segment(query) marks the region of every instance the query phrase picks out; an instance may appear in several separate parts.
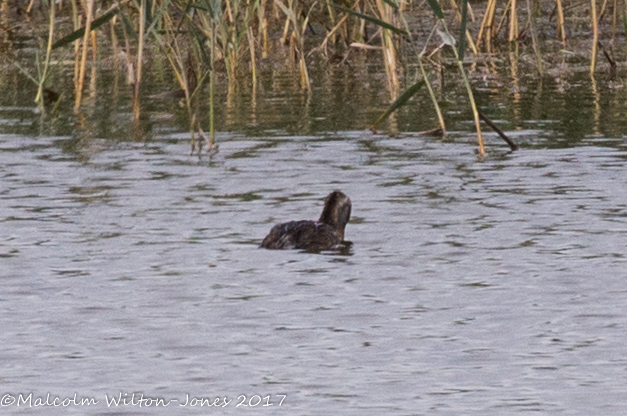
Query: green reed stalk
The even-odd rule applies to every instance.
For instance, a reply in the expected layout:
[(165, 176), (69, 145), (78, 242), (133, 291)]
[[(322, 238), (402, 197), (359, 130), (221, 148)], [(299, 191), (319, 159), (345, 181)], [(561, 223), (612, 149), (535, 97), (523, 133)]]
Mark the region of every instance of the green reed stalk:
[(450, 0), (451, 5), (455, 11), (456, 16), (460, 23), (463, 29), (464, 37), (460, 33), (460, 38), (459, 42), (461, 46), (465, 41), (476, 56), (478, 53), (477, 47), (474, 41), (470, 32), (467, 28), (467, 18), (469, 6), (467, 1), (461, 0), (462, 8), (461, 12), (459, 8), (455, 2), (455, 0)]
[[(479, 147), (479, 154), (482, 158), (485, 154), (485, 151), (482, 134), (480, 122), (479, 112), (476, 105), (473, 92), (469, 81), (463, 66), (463, 62), (455, 45), (451, 45), (453, 52), (455, 56), (459, 71), (465, 85), (472, 110), (476, 127), (477, 139)], [(443, 13), (436, 0), (428, 0), (429, 4), (434, 12), (435, 16), (439, 20), (443, 27), (445, 32), (449, 39), (454, 39), (450, 34)], [(464, 35), (463, 31), (460, 35), (460, 37)]]
[[(472, 110), (475, 123), (478, 144), (479, 146), (479, 154), (482, 158), (485, 154), (485, 151), (480, 122), (479, 112), (478, 111), (471, 86), (465, 71), (463, 67), (463, 62), (459, 59), (459, 55), (456, 48), (452, 46), (452, 49), (454, 52), (459, 70), (466, 88), (468, 96)], [(447, 34), (450, 36), (447, 26), (444, 20), (442, 20), (443, 26)]]
[[(446, 127), (442, 113), (436, 96), (430, 81), (429, 74), (424, 67), (422, 58), (426, 52), (427, 46), (436, 29), (435, 25), (426, 41), (422, 50), (418, 55), (418, 59), (419, 67), (427, 88), (431, 100), (438, 119), (443, 136), (446, 136)], [(402, 10), (399, 14), (412, 45), (415, 45), (412, 33), (409, 29), (409, 26)]]
[[(427, 89), (437, 116), (440, 127), (442, 130), (442, 135), (446, 137), (446, 127), (442, 113), (436, 96), (433, 89), (429, 77), (429, 75), (426, 71), (423, 64), (422, 57), (426, 51), (424, 48), (423, 50), (419, 55), (418, 61), (420, 70), (426, 83)], [(426, 48), (426, 43), (424, 47)]]

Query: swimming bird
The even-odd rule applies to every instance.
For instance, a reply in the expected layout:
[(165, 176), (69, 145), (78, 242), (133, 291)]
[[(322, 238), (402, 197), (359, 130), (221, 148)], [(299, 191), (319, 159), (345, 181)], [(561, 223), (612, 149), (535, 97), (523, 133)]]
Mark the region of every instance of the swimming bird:
[(350, 218), (351, 210), (351, 199), (340, 191), (333, 191), (325, 199), (323, 211), (318, 221), (305, 220), (289, 222), (275, 225), (259, 247), (269, 249), (300, 249), (312, 252), (317, 252), (330, 249), (344, 241), (345, 228)]

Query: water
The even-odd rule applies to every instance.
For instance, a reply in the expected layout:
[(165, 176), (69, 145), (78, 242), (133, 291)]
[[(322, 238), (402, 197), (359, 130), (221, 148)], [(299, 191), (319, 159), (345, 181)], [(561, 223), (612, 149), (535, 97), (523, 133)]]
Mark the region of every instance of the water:
[[(54, 71), (49, 84), (65, 94), (57, 112), (41, 118), (32, 107), (35, 87), (11, 65), (0, 76), (0, 200), (0, 406), (0, 414), (155, 415), (187, 414), (510, 415), (530, 412), (555, 415), (622, 415), (627, 404), (627, 366), (625, 318), (627, 215), (624, 76), (610, 81), (603, 63), (592, 80), (586, 67), (564, 74), (589, 56), (587, 36), (579, 58), (555, 53), (546, 77), (538, 77), (528, 52), (484, 56), (470, 71), (479, 106), (523, 148), (513, 154), (492, 134), (487, 134), (489, 158), (480, 162), (474, 156), (473, 126), (458, 76), (453, 70), (433, 79), (451, 132), (446, 141), (411, 133), (436, 127), (428, 95), (420, 93), (381, 126), (392, 135), (364, 132), (390, 102), (381, 68), (359, 54), (350, 67), (330, 65), (312, 72), (312, 95), (302, 92), (296, 73), (261, 66), (258, 89), (242, 80), (234, 93), (218, 78), (216, 117), (219, 152), (213, 156), (190, 156), (187, 114), (178, 102), (150, 99), (149, 95), (177, 88), (162, 56), (154, 55), (144, 81), (140, 130), (130, 123), (131, 101), (124, 70), (101, 61), (91, 67), (81, 114), (72, 112), (71, 64)], [(353, 217), (346, 236), (354, 243), (349, 253), (312, 254), (256, 248), (275, 222), (319, 217), (324, 197), (335, 188), (344, 191), (353, 200)], [(207, 128), (206, 90), (194, 104), (201, 124)], [(24, 67), (32, 66), (34, 49), (19, 56)], [(89, 407), (72, 405), (75, 398), (98, 401)], [(404, 83), (411, 86), (417, 72), (409, 66)]]
[[(394, 138), (360, 131), (341, 131), (320, 136), (220, 134), (220, 150), (213, 158), (190, 156), (187, 134), (165, 134), (145, 143), (94, 138), (77, 146), (75, 138), (5, 134), (0, 137), (0, 393), (38, 397), (96, 398), (97, 405), (41, 408), (3, 407), (2, 414), (225, 414), (468, 415), (536, 413), (562, 415), (622, 415), (627, 403), (625, 276), (627, 233), (626, 149), (617, 137), (608, 148), (594, 135), (573, 146), (555, 149), (535, 131), (520, 131), (516, 137), (526, 147), (513, 154), (491, 137), (491, 157), (479, 163), (473, 154), (473, 136), (458, 131), (449, 143), (408, 133)], [(354, 244), (350, 253), (312, 254), (256, 248), (275, 222), (318, 218), (325, 195), (333, 189), (341, 189), (353, 200), (353, 218), (345, 233)], [(134, 393), (171, 402), (169, 407), (107, 406), (105, 397)], [(224, 409), (184, 406), (188, 396), (233, 399)], [(257, 395), (264, 398), (258, 407), (236, 407), (240, 394), (257, 404)]]

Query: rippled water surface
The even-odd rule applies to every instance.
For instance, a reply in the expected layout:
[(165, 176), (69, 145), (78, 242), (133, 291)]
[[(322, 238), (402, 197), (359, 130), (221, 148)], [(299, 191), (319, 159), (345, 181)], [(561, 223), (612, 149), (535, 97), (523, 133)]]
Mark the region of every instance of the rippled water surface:
[[(472, 136), (458, 135), (453, 143), (407, 134), (394, 138), (353, 131), (321, 136), (219, 136), (220, 150), (213, 158), (190, 156), (188, 135), (162, 136), (144, 143), (92, 139), (77, 150), (73, 138), (0, 135), (0, 381), (1, 393), (93, 397), (101, 403), (91, 407), (2, 408), (2, 414), (204, 414), (497, 415), (527, 413), (565, 415), (622, 415), (627, 405), (626, 299), (627, 195), (625, 176), (627, 153), (621, 144), (603, 148), (592, 138), (576, 147), (543, 150), (541, 143), (511, 154), (498, 145), (486, 161), (478, 162), (472, 152)], [(262, 238), (277, 221), (318, 218), (325, 195), (333, 189), (342, 189), (353, 200), (353, 217), (346, 236), (354, 243), (350, 253), (313, 254), (257, 249)], [(165, 410), (132, 405), (108, 408), (104, 398), (121, 392), (172, 401)], [(233, 401), (224, 409), (181, 407), (188, 394), (194, 397), (227, 397)], [(270, 397), (273, 407), (237, 408), (238, 395)], [(538, 141), (535, 132), (521, 132), (518, 141)]]

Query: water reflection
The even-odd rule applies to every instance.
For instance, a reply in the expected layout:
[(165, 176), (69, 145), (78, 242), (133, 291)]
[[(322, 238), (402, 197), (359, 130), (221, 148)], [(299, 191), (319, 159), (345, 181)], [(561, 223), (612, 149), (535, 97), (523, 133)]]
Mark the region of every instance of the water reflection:
[[(511, 49), (503, 61), (499, 53), (482, 55), (473, 63), (471, 72), (478, 104), (483, 112), (509, 133), (538, 129), (543, 136), (542, 146), (565, 147), (581, 144), (590, 136), (621, 138), (627, 126), (623, 116), (625, 103), (623, 83), (608, 78), (602, 71), (592, 79), (576, 54), (545, 55), (552, 68), (544, 78), (538, 76), (533, 65), (520, 57), (524, 50)], [(390, 102), (385, 80), (375, 60), (368, 59), (368, 55), (355, 54), (353, 65), (312, 66), (312, 95), (304, 93), (301, 89), (298, 75), (284, 68), (260, 68), (259, 85), (243, 82), (233, 89), (220, 80), (216, 93), (216, 127), (218, 131), (234, 131), (254, 136), (296, 134), (325, 134), (329, 132), (362, 130), (373, 123)], [(131, 86), (125, 83), (124, 66), (118, 59), (104, 60), (91, 67), (85, 102), (77, 117), (73, 111), (72, 86), (65, 74), (67, 67), (53, 73), (51, 81), (57, 90), (64, 93), (57, 110), (47, 108), (43, 115), (31, 106), (37, 88), (11, 66), (0, 75), (0, 87), (8, 92), (0, 97), (0, 125), (3, 133), (54, 136), (78, 136), (83, 139), (96, 138), (144, 141), (186, 129), (190, 125), (189, 114), (178, 99), (157, 99), (153, 96), (177, 88), (168, 82), (166, 62), (156, 58), (154, 71), (148, 72), (142, 86), (144, 92), (142, 117), (139, 124), (132, 123)], [(471, 117), (455, 72), (447, 70), (435, 81), (439, 100), (444, 108), (448, 131), (472, 130)], [(437, 127), (430, 101), (426, 94), (418, 94), (409, 104), (399, 110), (384, 128), (394, 133), (425, 131)], [(208, 126), (209, 111), (206, 93), (201, 93), (193, 103), (193, 109), (202, 126)], [(34, 59), (26, 49), (15, 58), (27, 64)], [(409, 70), (405, 83), (410, 86), (415, 80)], [(527, 147), (538, 145), (534, 139), (520, 144)]]

